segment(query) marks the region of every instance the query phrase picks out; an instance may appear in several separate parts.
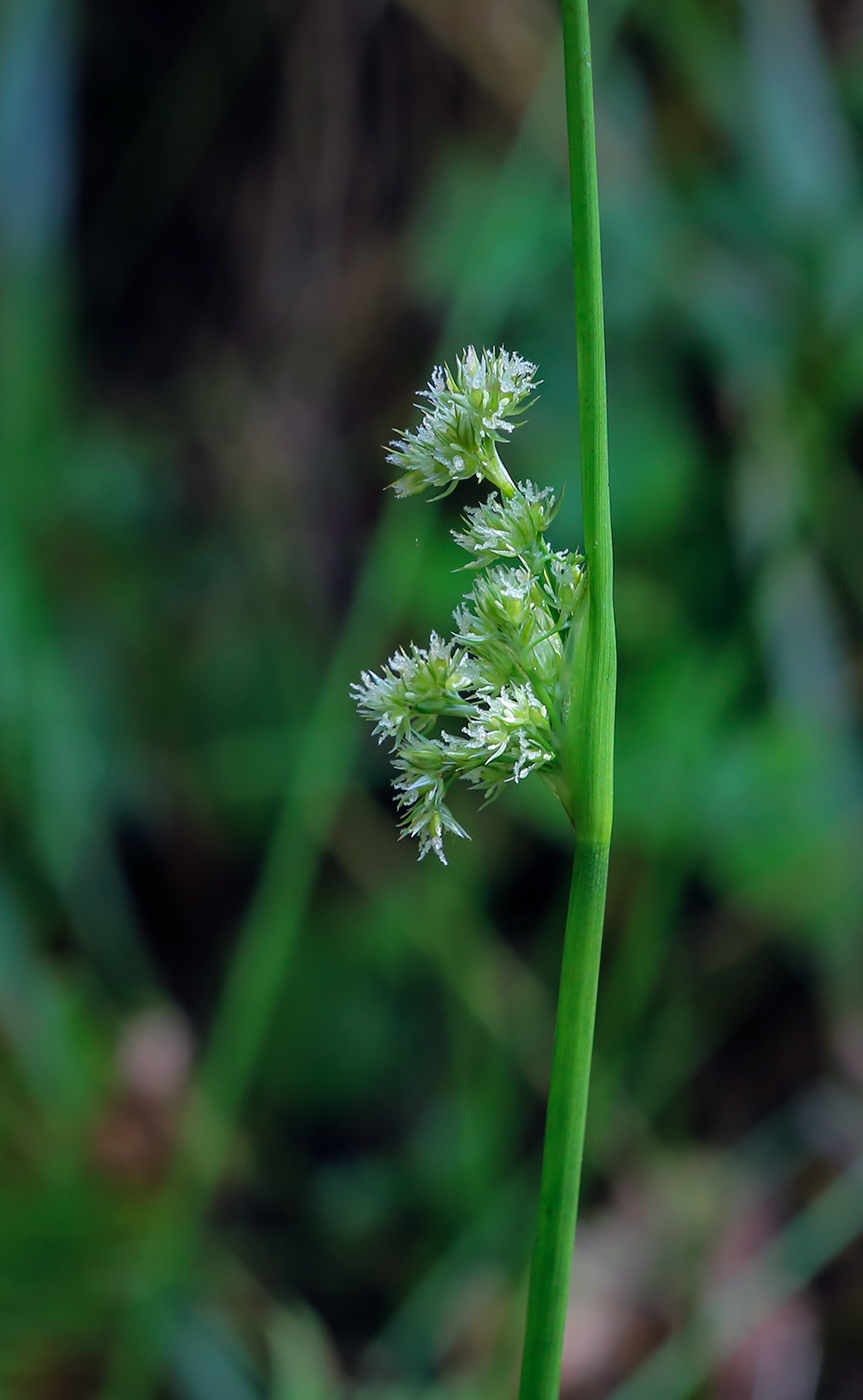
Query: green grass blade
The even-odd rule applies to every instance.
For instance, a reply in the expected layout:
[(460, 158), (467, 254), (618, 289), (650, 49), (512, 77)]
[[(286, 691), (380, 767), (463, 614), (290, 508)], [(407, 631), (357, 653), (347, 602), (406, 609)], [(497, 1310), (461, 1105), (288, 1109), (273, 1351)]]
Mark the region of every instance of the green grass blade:
[(575, 670), (570, 722), (570, 768), (576, 848), (561, 979), (552, 1077), (547, 1117), (537, 1237), (532, 1264), (520, 1393), (521, 1400), (557, 1400), (582, 1162), (606, 891), (613, 794), (613, 741), (616, 680), (616, 656), (612, 588), (612, 549), (608, 470), (607, 407), (596, 149), (587, 0), (565, 0), (563, 13), (577, 326), (583, 517), (590, 592), (586, 653)]

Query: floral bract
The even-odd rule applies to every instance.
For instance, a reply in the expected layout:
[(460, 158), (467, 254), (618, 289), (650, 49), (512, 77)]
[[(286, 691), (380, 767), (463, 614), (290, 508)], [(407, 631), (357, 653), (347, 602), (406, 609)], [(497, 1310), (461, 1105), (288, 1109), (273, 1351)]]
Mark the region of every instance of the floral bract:
[(436, 369), (426, 396), (432, 403), (416, 433), (404, 433), (394, 444), (388, 460), (408, 470), (394, 485), (398, 495), (415, 494), (431, 486), (448, 490), (470, 475), (487, 478), (497, 488), (483, 504), (467, 511), (462, 529), (453, 536), (471, 557), (468, 567), (482, 570), (455, 615), (456, 633), (450, 642), (433, 633), (427, 646), (398, 651), (378, 673), (366, 672), (352, 690), (361, 713), (374, 722), (377, 736), (392, 741), (402, 832), (419, 838), (421, 859), (432, 849), (444, 863), (443, 834), (467, 835), (445, 803), (451, 782), (461, 778), (493, 799), (505, 785), (538, 770), (566, 803), (566, 781), (562, 765), (574, 650), (588, 603), (584, 559), (576, 553), (553, 551), (544, 536), (558, 508), (553, 493), (530, 482), (513, 483), (495, 449), (534, 389), (535, 366), (503, 350), (478, 354), (470, 347), (454, 370)]

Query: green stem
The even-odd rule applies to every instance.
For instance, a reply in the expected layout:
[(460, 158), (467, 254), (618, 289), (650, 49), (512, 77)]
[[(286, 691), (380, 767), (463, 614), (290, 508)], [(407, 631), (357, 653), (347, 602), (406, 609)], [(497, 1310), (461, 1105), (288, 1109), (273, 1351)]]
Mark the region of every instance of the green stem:
[(562, 0), (571, 184), (580, 417), (582, 493), (589, 599), (583, 665), (575, 667), (570, 723), (568, 764), (576, 840), (573, 880), (567, 921), (543, 1159), (538, 1230), (532, 1264), (519, 1400), (557, 1400), (581, 1173), (612, 820), (614, 723), (616, 660), (612, 589), (613, 566), (608, 474), (606, 383), (595, 134), (587, 0)]

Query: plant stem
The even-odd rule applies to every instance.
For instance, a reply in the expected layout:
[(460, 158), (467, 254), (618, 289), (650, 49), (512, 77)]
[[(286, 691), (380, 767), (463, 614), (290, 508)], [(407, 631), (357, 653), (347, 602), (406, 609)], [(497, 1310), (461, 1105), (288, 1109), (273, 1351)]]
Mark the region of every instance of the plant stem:
[(538, 1228), (531, 1273), (519, 1400), (557, 1400), (583, 1153), (612, 817), (616, 656), (612, 590), (613, 567), (608, 472), (607, 413), (596, 150), (587, 0), (562, 0), (572, 210), (580, 417), (582, 496), (589, 593), (589, 604), (583, 665), (575, 667), (569, 731), (569, 771), (576, 844), (573, 876), (566, 930), (544, 1148)]

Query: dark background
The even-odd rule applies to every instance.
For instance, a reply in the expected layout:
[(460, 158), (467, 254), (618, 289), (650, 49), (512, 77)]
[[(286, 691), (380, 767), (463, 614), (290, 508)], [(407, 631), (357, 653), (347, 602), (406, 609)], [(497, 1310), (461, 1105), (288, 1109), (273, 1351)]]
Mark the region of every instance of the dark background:
[[(392, 503), (382, 443), (407, 424), (431, 366), (468, 345), (505, 345), (539, 362), (542, 394), (506, 458), (514, 474), (567, 490), (554, 538), (580, 544), (574, 339), (557, 10), (546, 0), (87, 0), (2, 0), (0, 37), (0, 1394), (14, 1400), (255, 1400), (481, 1400), (514, 1395), (570, 856), (568, 827), (539, 781), (480, 811), (468, 792), (455, 809), (472, 834), (440, 869), (397, 840), (387, 760), (350, 709), (348, 683), (404, 642), (443, 630), (464, 586), (449, 533), (465, 501)], [(620, 662), (617, 805), (583, 1212), (564, 1362), (564, 1400), (601, 1400), (632, 1376), (625, 1400), (853, 1400), (863, 1392), (863, 961), (863, 776), (860, 735), (863, 622), (863, 7), (851, 0), (597, 0), (593, 14), (606, 286)]]

